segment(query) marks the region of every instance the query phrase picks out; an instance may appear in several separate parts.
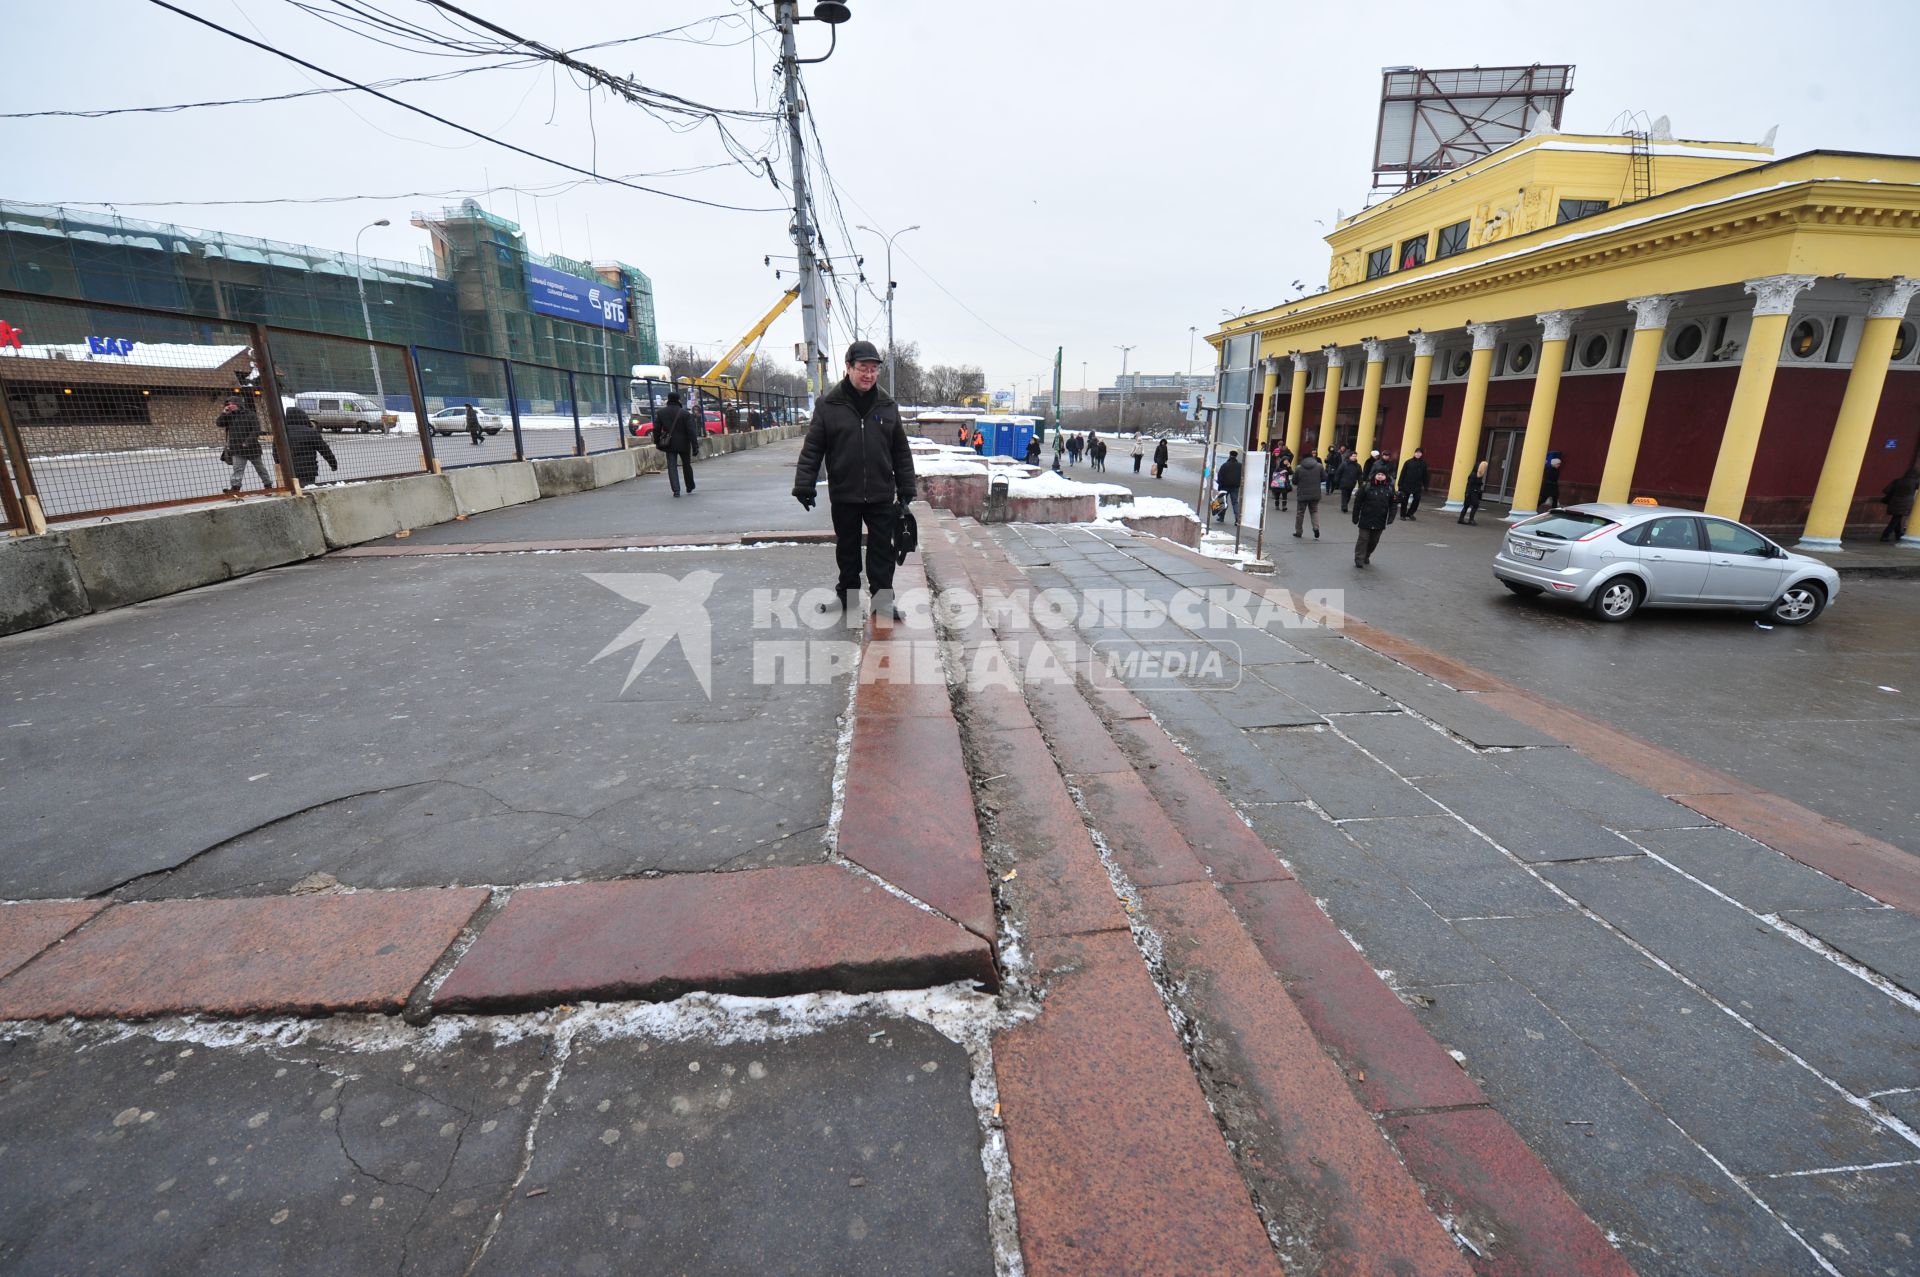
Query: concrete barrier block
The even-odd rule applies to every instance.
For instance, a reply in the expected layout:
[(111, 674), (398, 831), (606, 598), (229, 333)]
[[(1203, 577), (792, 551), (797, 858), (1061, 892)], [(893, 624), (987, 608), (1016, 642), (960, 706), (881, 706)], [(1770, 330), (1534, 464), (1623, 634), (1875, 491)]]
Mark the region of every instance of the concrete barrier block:
[(446, 475), (423, 475), (339, 486), (321, 486), (310, 491), (328, 545), (337, 549), (393, 535), (397, 531), (452, 521), (457, 512), (452, 484)]
[(1182, 515), (1165, 516), (1122, 517), (1119, 521), (1129, 529), (1149, 535), (1164, 537), (1191, 548), (1198, 548), (1201, 532), (1200, 524), (1192, 518)]
[(529, 462), (535, 474), (539, 497), (546, 498), (586, 491), (594, 487), (592, 457), (558, 457), (537, 459)]
[[(66, 534), (92, 609), (98, 611), (135, 603), (324, 554), (329, 547), (315, 500), (271, 499), (185, 510), (150, 517), (69, 529)], [(451, 518), (451, 495), (445, 504)], [(346, 491), (322, 488), (319, 493)]]
[(529, 462), (513, 462), (460, 468), (447, 471), (444, 476), (452, 486), (457, 513), (468, 515), (537, 500), (540, 494)]
[(1006, 500), (1003, 510), (995, 511), (991, 500), (979, 516), (982, 522), (1075, 523), (1093, 522), (1096, 514), (1096, 498), (1090, 494), (1085, 496), (1039, 497), (1011, 497)]
[(935, 508), (946, 510), (956, 515), (977, 517), (985, 506), (988, 493), (988, 477), (984, 474), (968, 475), (922, 475), (917, 478), (919, 496)]
[(665, 471), (665, 454), (655, 447), (649, 445), (632, 451), (637, 475), (660, 473)]
[(592, 486), (598, 488), (629, 480), (635, 477), (635, 462), (631, 451), (624, 451), (594, 454), (587, 458), (592, 464)]
[(51, 533), (40, 536), (0, 538), (0, 634), (9, 634), (80, 616), (93, 610), (65, 533)]

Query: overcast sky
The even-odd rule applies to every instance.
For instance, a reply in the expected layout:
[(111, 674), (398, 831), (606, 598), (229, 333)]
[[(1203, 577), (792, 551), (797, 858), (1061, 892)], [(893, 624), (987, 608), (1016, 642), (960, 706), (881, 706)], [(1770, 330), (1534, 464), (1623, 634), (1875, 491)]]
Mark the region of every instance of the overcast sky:
[[(805, 70), (810, 104), (849, 226), (909, 227), (895, 251), (897, 333), (932, 362), (980, 364), (996, 388), (1047, 376), (1056, 346), (1065, 347), (1063, 385), (1111, 384), (1126, 344), (1132, 371), (1169, 372), (1212, 363), (1189, 333), (1325, 280), (1325, 225), (1364, 204), (1383, 67), (1575, 63), (1567, 129), (1609, 132), (1624, 111), (1669, 116), (1679, 138), (1756, 141), (1778, 123), (1777, 154), (1815, 149), (1920, 152), (1920, 4), (1889, 0), (1825, 7), (1795, 3), (1422, 4), (1290, 5), (1275, 3), (853, 0), (833, 58)], [(719, 347), (753, 323), (784, 287), (762, 257), (791, 253), (786, 213), (721, 211), (608, 185), (552, 191), (574, 175), (356, 93), (103, 119), (0, 119), (0, 197), (39, 202), (112, 201), (123, 215), (343, 249), (380, 216), (395, 223), (361, 237), (367, 254), (418, 262), (428, 240), (407, 217), (472, 195), (523, 226), (535, 250), (625, 260), (652, 276), (662, 340)], [(142, 0), (7, 5), (0, 112), (94, 109), (286, 93), (330, 82)], [(727, 166), (636, 181), (723, 204), (769, 209), (783, 196), (729, 159), (711, 123), (679, 131), (602, 92), (590, 96), (564, 74), (527, 66), (390, 89), (395, 96), (529, 150), (612, 175)], [(462, 7), (530, 38), (568, 49), (698, 22), (691, 30), (579, 55), (585, 60), (704, 104), (765, 111), (771, 104), (773, 36), (740, 0), (463, 0)], [(355, 79), (426, 75), (498, 60), (390, 48), (319, 20), (333, 0), (175, 0), (179, 6)], [(449, 31), (423, 0), (372, 0), (388, 13)], [(797, 307), (773, 330), (764, 354), (787, 359), (800, 334)], [(875, 289), (884, 291), (884, 254), (875, 236), (852, 232)], [(745, 151), (766, 151), (771, 123), (749, 119), (731, 126)], [(802, 24), (802, 56), (826, 52), (828, 28)], [(355, 194), (392, 196), (333, 203), (205, 204), (217, 200), (308, 201)], [(862, 297), (860, 325), (884, 342), (877, 301)], [(835, 343), (845, 344), (852, 316), (836, 308)], [(829, 227), (834, 253), (848, 251), (837, 222)]]

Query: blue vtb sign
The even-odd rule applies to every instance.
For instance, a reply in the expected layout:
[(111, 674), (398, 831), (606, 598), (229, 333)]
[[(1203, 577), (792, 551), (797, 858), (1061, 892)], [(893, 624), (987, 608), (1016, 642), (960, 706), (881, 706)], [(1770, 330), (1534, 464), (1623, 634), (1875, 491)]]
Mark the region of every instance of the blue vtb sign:
[(586, 279), (529, 262), (527, 281), (530, 308), (537, 313), (625, 332), (627, 328), (626, 297), (623, 290), (600, 281)]

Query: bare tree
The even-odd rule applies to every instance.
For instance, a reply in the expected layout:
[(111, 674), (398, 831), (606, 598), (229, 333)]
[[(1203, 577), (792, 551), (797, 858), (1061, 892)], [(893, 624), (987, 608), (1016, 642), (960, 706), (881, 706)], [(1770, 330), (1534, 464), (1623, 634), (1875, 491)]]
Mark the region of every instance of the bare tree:
[(970, 365), (955, 366), (933, 365), (924, 376), (924, 402), (931, 405), (956, 405), (967, 396), (981, 393), (985, 386), (984, 372), (978, 367)]

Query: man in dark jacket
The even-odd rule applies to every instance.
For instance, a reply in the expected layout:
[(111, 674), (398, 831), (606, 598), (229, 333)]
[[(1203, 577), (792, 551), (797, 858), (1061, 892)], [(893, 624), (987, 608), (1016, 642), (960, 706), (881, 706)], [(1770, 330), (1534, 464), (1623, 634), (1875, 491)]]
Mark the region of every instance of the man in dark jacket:
[(1411, 456), (1402, 466), (1399, 478), (1399, 492), (1401, 503), (1401, 514), (1405, 519), (1414, 520), (1430, 475), (1429, 465), (1424, 458), (1424, 448), (1415, 448)]
[(1215, 478), (1216, 488), (1227, 497), (1235, 523), (1239, 522), (1240, 489), (1243, 476), (1243, 467), (1238, 450), (1231, 450), (1228, 459), (1218, 465)]
[(312, 485), (317, 481), (319, 457), (324, 456), (331, 470), (337, 472), (339, 467), (336, 457), (320, 432), (312, 425), (310, 415), (298, 406), (285, 411), (284, 422), (293, 473), (302, 485)]
[(1920, 490), (1920, 464), (1891, 481), (1883, 491), (1882, 499), (1889, 509), (1889, 523), (1880, 538), (1882, 542), (1896, 541), (1906, 536), (1908, 522), (1915, 504), (1916, 492)]
[(1318, 506), (1322, 498), (1325, 469), (1319, 457), (1310, 451), (1306, 451), (1295, 471), (1297, 507), (1293, 536), (1297, 538), (1302, 535), (1303, 523), (1310, 517), (1315, 540), (1320, 538)]
[(695, 489), (691, 458), (695, 428), (699, 428), (693, 415), (684, 408), (680, 391), (669, 393), (666, 403), (655, 413), (653, 435), (656, 445), (666, 456), (666, 468), (673, 497), (679, 498), (683, 473), (687, 492), (690, 496)]
[(261, 428), (256, 409), (236, 396), (228, 399), (218, 419), (226, 438), (221, 460), (231, 464), (232, 472), (227, 491), (237, 496), (241, 492), (246, 468), (249, 463), (259, 475), (263, 488), (271, 489), (273, 484), (262, 462)]
[(1372, 553), (1377, 546), (1384, 528), (1393, 521), (1396, 511), (1395, 494), (1386, 474), (1376, 470), (1367, 486), (1353, 499), (1352, 518), (1359, 530), (1355, 551), (1355, 566), (1363, 568), (1369, 566)]
[(877, 385), (882, 359), (872, 342), (854, 341), (845, 354), (845, 377), (817, 401), (797, 466), (793, 494), (806, 510), (814, 508), (819, 471), (825, 463), (835, 536), (838, 578), (835, 590), (841, 609), (860, 585), (862, 528), (866, 536), (865, 574), (877, 614), (903, 615), (892, 603), (895, 524), (899, 507), (913, 500), (917, 491), (911, 451), (895, 399)]
[(1362, 471), (1358, 460), (1353, 452), (1349, 451), (1343, 455), (1335, 475), (1336, 486), (1340, 489), (1342, 512), (1347, 512), (1355, 489), (1361, 480)]
[(1157, 442), (1153, 455), (1154, 475), (1156, 479), (1164, 477), (1169, 460), (1169, 447), (1167, 439), (1163, 437)]
[(472, 444), (476, 446), (482, 444), (482, 427), (476, 406), (470, 402), (466, 407), (465, 417), (466, 427)]
[(1551, 455), (1545, 465), (1539, 497), (1539, 509), (1545, 511), (1558, 507), (1560, 503), (1560, 479), (1562, 460), (1558, 455)]

